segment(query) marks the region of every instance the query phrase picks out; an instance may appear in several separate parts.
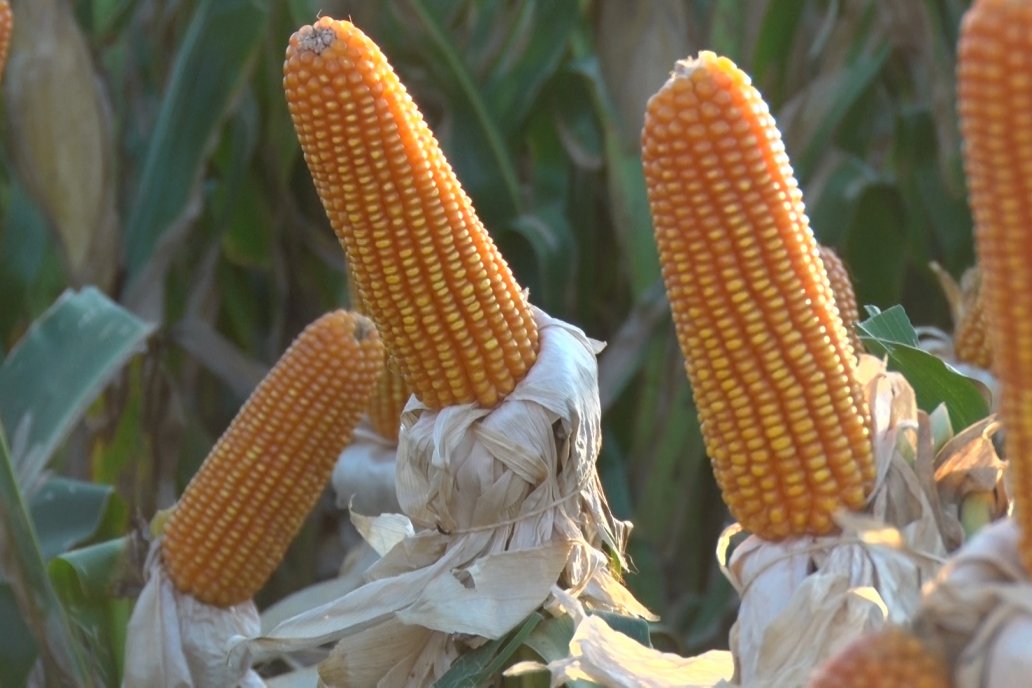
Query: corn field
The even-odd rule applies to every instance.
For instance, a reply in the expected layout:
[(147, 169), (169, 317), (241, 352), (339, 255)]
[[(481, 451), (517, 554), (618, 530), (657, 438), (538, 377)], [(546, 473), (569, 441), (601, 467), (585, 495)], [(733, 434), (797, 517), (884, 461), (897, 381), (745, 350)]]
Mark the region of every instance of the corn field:
[[(966, 0), (658, 0), (654, 2), (507, 0), (9, 0), (13, 23), (4, 65), (3, 11), (0, 28), (0, 685), (133, 686), (134, 608), (160, 559), (175, 587), (214, 607), (253, 604), (263, 632), (287, 617), (285, 598), (323, 603), (333, 596), (297, 597), (356, 576), (365, 539), (398, 571), (401, 546), (383, 545), (387, 523), (362, 516), (405, 511), (412, 553), (425, 533), (449, 553), (479, 537), (483, 524), (541, 516), (514, 479), (449, 520), (437, 511), (434, 476), (468, 445), (421, 429), (456, 408), (497, 408), (552, 352), (560, 330), (597, 362), (597, 429), (577, 398), (542, 421), (552, 453), (582, 436), (601, 446), (596, 459), (553, 466), (544, 484), (583, 503), (570, 521), (585, 531), (586, 553), (544, 543), (550, 607), (539, 600), (496, 637), (483, 626), (431, 627), (447, 665), (426, 670), (438, 685), (548, 686), (580, 620), (578, 594), (599, 593), (601, 619), (641, 645), (685, 658), (723, 650), (735, 655), (738, 685), (765, 685), (770, 670), (740, 660), (753, 608), (738, 585), (754, 534), (779, 544), (843, 531), (869, 542), (873, 526), (837, 518), (843, 508), (881, 519), (903, 534), (899, 551), (935, 552), (912, 575), (926, 584), (961, 543), (1008, 510), (1000, 449), (989, 341), (1002, 388), (1000, 412), (1022, 447), (1020, 386), (1022, 337), (1020, 301), (984, 309), (964, 273), (977, 262), (970, 194), (1009, 184), (1006, 174), (983, 181), (979, 169), (1005, 169), (999, 146), (965, 166), (957, 83), (991, 104), (1025, 81), (979, 86), (995, 66), (957, 67)], [(787, 236), (789, 258), (764, 253), (764, 271), (815, 275), (801, 290), (764, 304), (751, 286), (749, 310), (805, 340), (821, 373), (801, 392), (810, 411), (835, 402), (835, 414), (787, 453), (749, 445), (750, 467), (736, 463), (767, 418), (760, 410), (738, 425), (723, 424), (717, 406), (760, 403), (744, 384), (731, 395), (713, 371), (745, 349), (739, 381), (773, 348), (783, 368), (808, 372), (811, 362), (764, 338), (737, 332), (694, 296), (718, 282), (738, 307), (725, 257), (756, 254)], [(703, 238), (690, 235), (671, 175), (705, 179), (708, 167), (683, 168), (669, 151), (696, 140), (671, 82), (701, 77), (709, 62), (717, 87), (748, 80), (770, 112), (771, 159), (790, 168), (771, 206), (719, 199), (693, 217), (720, 223)], [(397, 494), (342, 497), (333, 465), (347, 444), (374, 433), (400, 451), (435, 441), (425, 486), (399, 469)], [(317, 685), (314, 664), (370, 648), (322, 641), (290, 652), (248, 645), (239, 685)], [(886, 476), (879, 441), (924, 467), (910, 484), (940, 548), (917, 546), (899, 505), (871, 506)], [(769, 477), (798, 458), (813, 475), (809, 450), (820, 454), (819, 499), (772, 510)], [(988, 229), (980, 237), (983, 295), (1003, 294), (1019, 260), (988, 264), (985, 255), (1022, 255), (1023, 239), (1004, 246)], [(421, 205), (361, 205), (374, 189), (391, 188), (401, 162), (425, 154), (428, 174), (410, 183)], [(934, 654), (958, 651), (929, 638), (940, 622), (933, 601), (885, 618), (921, 636)], [(375, 84), (368, 104), (333, 80), (340, 65), (316, 63), (339, 46), (358, 71), (349, 84)], [(776, 219), (753, 247), (720, 239), (743, 216)], [(523, 532), (514, 527), (476, 559), (494, 575)], [(455, 477), (455, 493), (512, 477), (467, 467)], [(870, 669), (863, 657), (826, 668), (823, 686)], [(350, 127), (358, 116), (412, 125), (395, 136)], [(790, 404), (771, 398), (790, 434), (806, 434), (815, 423), (792, 420)], [(239, 467), (269, 446), (268, 481)], [(978, 106), (968, 106), (964, 142), (979, 140)], [(385, 234), (352, 230), (381, 216), (398, 220)], [(376, 685), (323, 670), (319, 685)], [(558, 683), (630, 685), (587, 672)], [(924, 648), (888, 632), (886, 646), (912, 649), (918, 666)], [(778, 500), (796, 504), (790, 478), (780, 475)], [(346, 149), (371, 161), (367, 167), (332, 157)], [(306, 344), (331, 319), (335, 339)], [(745, 160), (762, 145), (744, 138), (735, 144)], [(400, 240), (396, 226), (423, 227), (426, 234)], [(261, 562), (237, 557), (237, 546), (262, 550)], [(309, 474), (291, 466), (298, 455), (318, 464)], [(906, 566), (877, 559), (882, 578)], [(980, 231), (999, 219), (979, 205)], [(295, 400), (309, 393), (316, 399), (302, 414)], [(979, 0), (1029, 10), (1022, 0)], [(840, 300), (851, 279), (855, 307)], [(948, 490), (939, 478), (959, 465)]]

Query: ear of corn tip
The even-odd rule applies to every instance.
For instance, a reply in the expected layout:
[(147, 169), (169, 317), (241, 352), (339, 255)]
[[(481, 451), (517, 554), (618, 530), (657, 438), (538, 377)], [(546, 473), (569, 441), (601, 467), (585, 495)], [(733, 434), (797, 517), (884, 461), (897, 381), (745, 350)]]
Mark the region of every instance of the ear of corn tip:
[(954, 351), (958, 360), (989, 370), (992, 364), (992, 352), (981, 294), (981, 278), (977, 268), (972, 268), (965, 273), (961, 282), (961, 291), (958, 317), (954, 329)]
[(1032, 419), (1032, 289), (1032, 118), (1032, 3), (1000, 0), (978, 0), (964, 16), (959, 43), (957, 85), (959, 113), (964, 144), (964, 163), (975, 224), (975, 235), (981, 278), (981, 298), (987, 321), (994, 374), (1000, 382), (999, 409), (1005, 427), (1009, 484), (1014, 506), (1014, 517), (1022, 533), (1020, 551), (1025, 567), (1032, 570)]
[(855, 355), (862, 353), (863, 348), (856, 330), (856, 325), (860, 320), (858, 307), (851, 277), (843, 261), (831, 247), (819, 246), (820, 255), (828, 276), (836, 307), (847, 331), (849, 342), (853, 349)]
[(4, 68), (6, 60), (11, 34), (13, 27), (13, 14), (10, 6), (7, 0), (0, 0), (0, 81), (2, 81)]
[(861, 636), (848, 644), (820, 668), (809, 684), (810, 688), (948, 688), (952, 685), (947, 664), (943, 657), (929, 649), (918, 637), (903, 629), (896, 627), (886, 627), (878, 631)]
[(383, 349), (374, 326), (365, 317), (337, 310), (308, 325), (255, 390), (194, 477), (165, 523), (162, 551), (165, 568), (176, 587), (211, 605), (225, 607), (250, 599), (271, 575), (328, 481), (334, 465), (366, 407), (382, 365)]
[(351, 269), (368, 312), (380, 330), (392, 359), (417, 396), (431, 408), (475, 401), (492, 407), (514, 388), (537, 358), (538, 333), (529, 304), (477, 215), (421, 115), (378, 47), (351, 23), (323, 18), (313, 26), (303, 27), (291, 37), (284, 66), (284, 88), (301, 147), (331, 223), (347, 253)]
[(648, 102), (642, 143), (644, 168), (665, 283), (709, 453), (726, 503), (745, 528), (767, 539), (829, 532), (835, 528), (831, 515), (840, 508), (861, 509), (875, 477), (866, 403), (853, 374), (854, 354), (834, 300), (779, 133), (765, 104), (747, 76), (729, 60), (704, 51), (697, 59), (679, 62), (669, 82)]

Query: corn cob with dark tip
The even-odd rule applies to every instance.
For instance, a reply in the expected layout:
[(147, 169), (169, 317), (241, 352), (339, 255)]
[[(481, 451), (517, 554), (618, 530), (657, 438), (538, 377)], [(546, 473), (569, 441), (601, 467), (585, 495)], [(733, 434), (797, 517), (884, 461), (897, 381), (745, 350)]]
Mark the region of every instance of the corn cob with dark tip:
[(827, 272), (835, 303), (848, 334), (850, 344), (853, 348), (855, 356), (864, 351), (855, 326), (860, 320), (858, 307), (851, 277), (848, 270), (842, 260), (832, 248), (824, 246), (819, 246), (821, 258)]
[(2, 81), (3, 73), (13, 27), (13, 14), (10, 6), (7, 0), (0, 0), (0, 81)]
[(930, 649), (917, 637), (904, 629), (890, 626), (862, 636), (849, 643), (819, 669), (809, 684), (810, 688), (950, 688), (952, 684), (947, 663), (943, 657)]
[(162, 552), (165, 569), (176, 588), (214, 606), (225, 607), (247, 601), (259, 590), (276, 567), (328, 481), (334, 465), (366, 407), (382, 365), (383, 349), (373, 324), (365, 317), (337, 310), (308, 325), (255, 390), (190, 483), (165, 524)]
[(1009, 482), (1014, 505), (1014, 516), (1022, 531), (1021, 553), (1026, 570), (1032, 570), (1032, 403), (1032, 3), (1009, 0), (979, 0), (967, 11), (962, 24), (958, 55), (958, 108), (964, 145), (964, 163), (975, 224), (976, 245), (981, 276), (981, 296), (987, 322), (992, 356), (992, 369), (1000, 383), (999, 409), (1006, 431)]
[(703, 51), (697, 59), (678, 63), (670, 80), (648, 103), (643, 136), (643, 161), (663, 274), (705, 441), (726, 504), (745, 528), (769, 540), (835, 530), (832, 514), (840, 508), (861, 509), (875, 478), (865, 398), (853, 376), (854, 354), (838, 311), (779, 133), (759, 93), (731, 61)]
[(480, 220), (417, 108), (378, 47), (351, 23), (322, 18), (313, 26), (303, 27), (291, 37), (284, 66), (284, 86), (291, 115), (309, 168), (330, 221), (347, 253), (348, 261), (363, 300), (401, 374), (418, 397), (431, 409), (473, 401), (490, 408), (507, 395), (536, 361), (539, 334), (528, 302)]

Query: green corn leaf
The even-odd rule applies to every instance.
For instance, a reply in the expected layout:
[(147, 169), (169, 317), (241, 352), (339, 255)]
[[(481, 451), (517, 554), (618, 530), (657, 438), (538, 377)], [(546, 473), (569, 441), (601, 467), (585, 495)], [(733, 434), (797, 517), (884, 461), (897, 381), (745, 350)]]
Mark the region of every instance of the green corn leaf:
[(126, 223), (127, 265), (131, 279), (137, 278), (153, 256), (164, 234), (180, 218), (196, 191), (197, 185), (223, 119), (233, 106), (237, 94), (249, 73), (249, 65), (263, 35), (269, 9), (267, 0), (203, 0), (196, 9), (175, 62), (169, 84), (146, 152), (139, 183)]
[(36, 322), (0, 366), (0, 421), (10, 434), (14, 465), (24, 486), (33, 482), (29, 479), (40, 472), (74, 425), (112, 377), (141, 346), (154, 327), (140, 320), (110, 300), (99, 291), (90, 287), (77, 291), (66, 291)]
[(0, 570), (8, 582), (21, 616), (36, 642), (47, 679), (47, 685), (91, 686), (100, 684), (88, 662), (88, 655), (73, 634), (72, 626), (48, 578), (37, 535), (17, 481), (4, 433), (0, 425)]
[(962, 375), (938, 358), (916, 347), (917, 335), (902, 307), (895, 306), (882, 312), (870, 308), (871, 317), (857, 325), (861, 340), (871, 353), (887, 357), (890, 369), (896, 370), (903, 374), (914, 389), (919, 408), (931, 414), (940, 404), (945, 404), (954, 428), (965, 428), (989, 415), (989, 406), (975, 381)]

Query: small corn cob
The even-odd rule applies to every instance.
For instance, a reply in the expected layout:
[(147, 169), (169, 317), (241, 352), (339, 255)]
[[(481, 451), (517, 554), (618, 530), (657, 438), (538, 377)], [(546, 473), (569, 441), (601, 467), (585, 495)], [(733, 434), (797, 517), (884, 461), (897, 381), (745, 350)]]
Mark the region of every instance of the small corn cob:
[(952, 684), (947, 664), (942, 656), (933, 652), (917, 637), (904, 629), (890, 626), (858, 638), (848, 644), (820, 668), (809, 684), (810, 688), (949, 688)]
[(854, 290), (852, 280), (845, 265), (834, 249), (824, 246), (819, 246), (820, 256), (827, 272), (835, 303), (847, 331), (850, 343), (856, 355), (864, 351), (855, 327), (860, 318)]
[[(367, 412), (371, 426), (379, 435), (394, 442), (398, 440), (400, 428), (400, 417), (412, 393), (397, 367), (391, 360), (389, 354), (385, 352), (384, 366), (371, 399)], [(348, 276), (348, 285), (353, 309), (365, 314), (367, 310), (362, 300), (360, 292), (349, 271)]]
[(861, 509), (875, 477), (865, 398), (853, 377), (854, 354), (838, 312), (779, 133), (759, 93), (733, 62), (704, 51), (697, 59), (678, 63), (670, 80), (648, 103), (643, 134), (643, 162), (665, 283), (700, 418), (704, 440), (727, 505), (745, 528), (767, 539), (831, 532), (835, 527), (831, 514), (840, 508)]
[(1032, 3), (1009, 0), (979, 0), (968, 10), (962, 24), (958, 55), (958, 104), (964, 147), (964, 161), (975, 224), (976, 245), (981, 273), (981, 288), (992, 353), (992, 368), (1001, 385), (999, 407), (1006, 430), (1009, 481), (1014, 504), (1014, 517), (1022, 532), (1021, 553), (1026, 569), (1032, 571), (1032, 418), (1032, 173)]
[(959, 315), (954, 328), (954, 351), (958, 360), (987, 370), (991, 368), (992, 360), (992, 349), (989, 341), (984, 309), (981, 299), (981, 278), (977, 268), (971, 268), (964, 275), (961, 282), (961, 298), (958, 310)]
[(11, 35), (13, 27), (13, 14), (10, 6), (7, 0), (0, 0), (0, 81), (2, 77)]
[(476, 401), (487, 408), (496, 404), (515, 387), (536, 360), (539, 334), (528, 302), (478, 217), (417, 108), (378, 47), (351, 23), (322, 18), (313, 26), (304, 26), (291, 37), (284, 66), (284, 86), (291, 115), (308, 165), (330, 221), (346, 251), (350, 267), (364, 301), (403, 377), (421, 400), (432, 408)]
[(164, 564), (175, 587), (210, 605), (225, 607), (251, 599), (272, 573), (326, 485), (336, 461), (366, 406), (383, 361), (383, 349), (372, 322), (362, 316), (335, 310), (309, 325), (297, 338), (244, 405), (190, 483), (165, 524), (162, 551)]

